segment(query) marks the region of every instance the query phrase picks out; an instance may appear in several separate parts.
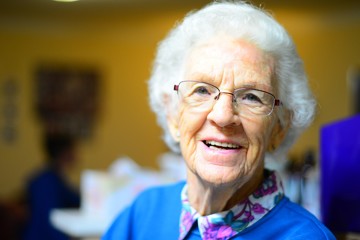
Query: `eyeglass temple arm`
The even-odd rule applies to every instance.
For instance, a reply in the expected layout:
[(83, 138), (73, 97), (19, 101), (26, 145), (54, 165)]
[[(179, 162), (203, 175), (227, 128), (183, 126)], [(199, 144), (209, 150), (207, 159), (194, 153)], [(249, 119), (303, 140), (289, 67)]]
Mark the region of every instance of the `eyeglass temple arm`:
[(275, 99), (275, 104), (273, 105), (278, 106), (282, 105), (282, 103), (279, 99)]
[(179, 85), (174, 85), (174, 86), (173, 90), (176, 91), (178, 91)]

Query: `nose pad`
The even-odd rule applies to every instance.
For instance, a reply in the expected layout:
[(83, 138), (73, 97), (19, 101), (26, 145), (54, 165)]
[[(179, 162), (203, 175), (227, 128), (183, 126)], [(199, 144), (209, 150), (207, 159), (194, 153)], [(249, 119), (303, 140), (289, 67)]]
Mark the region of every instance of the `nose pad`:
[(233, 93), (229, 92), (218, 92), (220, 93), (216, 96), (215, 96), (214, 100), (218, 100), (220, 97), (220, 96), (222, 93), (232, 95), (232, 102), (235, 102), (235, 95)]
[[(213, 99), (215, 100), (216, 100), (216, 101), (220, 99), (220, 96), (222, 93), (231, 95), (232, 99), (232, 111), (236, 112), (237, 114), (236, 106), (236, 104), (237, 106), (235, 97), (234, 93), (228, 92), (219, 92), (219, 94)], [(213, 103), (215, 104), (217, 102)]]
[[(239, 125), (240, 123), (240, 118), (236, 111), (235, 112), (234, 103), (234, 94), (229, 92), (220, 92), (215, 98), (215, 100), (214, 105), (211, 111), (208, 115), (208, 119), (217, 125), (221, 127), (225, 127), (231, 125)], [(231, 95), (231, 100), (230, 105), (227, 98), (221, 99), (220, 98), (221, 93), (223, 93)]]

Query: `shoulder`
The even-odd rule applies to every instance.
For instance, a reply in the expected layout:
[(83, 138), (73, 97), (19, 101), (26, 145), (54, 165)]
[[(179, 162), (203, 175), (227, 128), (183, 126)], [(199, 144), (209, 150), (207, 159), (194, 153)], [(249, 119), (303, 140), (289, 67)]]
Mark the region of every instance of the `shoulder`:
[[(286, 217), (290, 219), (297, 227), (292, 228), (294, 236), (299, 236), (298, 239), (305, 239), (306, 236), (312, 236), (312, 239), (335, 239), (334, 235), (330, 231), (323, 223), (312, 214), (301, 206), (288, 200), (289, 199), (284, 199), (284, 218)], [(304, 233), (308, 234), (302, 237)], [(318, 236), (315, 238), (313, 237)]]
[(276, 239), (318, 239), (331, 240), (335, 239), (332, 233), (327, 229), (325, 225), (313, 215), (305, 209), (299, 205), (290, 201), (288, 198), (284, 197), (275, 208), (270, 211), (266, 216), (253, 226), (253, 231), (257, 232), (261, 231), (269, 236), (276, 236)]
[(32, 191), (37, 189), (42, 190), (45, 188), (49, 189), (54, 187), (54, 185), (59, 185), (61, 181), (57, 175), (52, 171), (49, 171), (51, 170), (45, 168), (35, 172), (29, 176), (27, 183), (27, 188), (31, 190)]
[(287, 197), (282, 200), (282, 207), (280, 204), (279, 209), (280, 216), (287, 217), (290, 221), (301, 222), (307, 225), (311, 225), (320, 230), (323, 230), (325, 227), (322, 222), (318, 219), (311, 213), (301, 206), (295, 203), (290, 201)]
[(154, 187), (147, 189), (141, 193), (138, 196), (130, 207), (133, 215), (136, 216), (141, 216), (143, 222), (149, 221), (150, 223), (156, 215), (156, 217), (160, 216), (164, 219), (168, 218), (179, 212), (180, 217), (181, 205), (181, 191), (185, 184), (184, 182), (180, 182), (173, 184), (167, 185)]
[[(115, 220), (102, 239), (167, 239), (166, 237), (172, 236), (177, 239), (179, 230), (179, 220), (181, 209), (181, 192), (186, 182), (180, 182), (173, 184), (148, 188), (141, 193), (140, 193), (130, 206), (125, 209)], [(162, 227), (166, 225), (166, 228)]]
[(161, 202), (165, 200), (170, 201), (168, 200), (173, 200), (180, 201), (180, 195), (183, 188), (185, 184), (185, 182), (178, 182), (173, 184), (157, 186), (149, 188), (140, 193), (139, 196), (135, 199), (134, 204), (140, 203), (144, 201), (146, 201), (146, 202), (150, 200), (151, 202), (158, 203), (159, 201), (157, 200), (161, 200)]

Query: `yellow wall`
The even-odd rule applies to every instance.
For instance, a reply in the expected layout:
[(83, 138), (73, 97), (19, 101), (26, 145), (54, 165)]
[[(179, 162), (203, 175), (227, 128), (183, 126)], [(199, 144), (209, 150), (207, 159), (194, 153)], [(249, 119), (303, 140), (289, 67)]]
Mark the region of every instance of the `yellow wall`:
[[(101, 97), (100, 112), (92, 138), (81, 143), (79, 151), (79, 163), (72, 175), (77, 181), (81, 170), (86, 168), (105, 169), (119, 156), (127, 155), (143, 165), (155, 167), (157, 155), (167, 150), (160, 138), (161, 132), (155, 121), (155, 116), (150, 112), (147, 101), (147, 87), (145, 82), (149, 75), (152, 60), (157, 43), (173, 25), (180, 18), (190, 9), (180, 9), (169, 11), (154, 11), (138, 13), (122, 14), (111, 18), (96, 20), (78, 21), (51, 19), (51, 14), (45, 20), (35, 16), (28, 19), (25, 17), (9, 22), (0, 17), (0, 85), (10, 76), (19, 83), (19, 95), (16, 101), (18, 108), (18, 117), (15, 122), (18, 132), (18, 139), (13, 144), (9, 144), (0, 139), (0, 197), (8, 197), (15, 194), (22, 189), (25, 180), (29, 173), (42, 164), (43, 157), (40, 144), (41, 129), (33, 111), (34, 92), (33, 85), (34, 70), (41, 62), (57, 62), (77, 65), (82, 64), (97, 66), (101, 71)], [(282, 8), (272, 8), (277, 19), (284, 24), (297, 43), (299, 52), (304, 59), (312, 87), (319, 101), (320, 106), (318, 115), (314, 124), (301, 138), (292, 150), (292, 154), (300, 154), (309, 147), (318, 148), (319, 129), (322, 124), (348, 116), (350, 112), (349, 103), (349, 95), (346, 83), (346, 71), (351, 65), (360, 63), (360, 19), (359, 12), (350, 16), (346, 13), (314, 11)], [(4, 100), (0, 96), (0, 107)], [(0, 118), (0, 127), (4, 124)]]
[(318, 101), (318, 110), (316, 118), (313, 124), (302, 136), (292, 150), (293, 154), (301, 154), (307, 148), (313, 148), (317, 150), (319, 146), (319, 132), (322, 125), (334, 121), (347, 117), (353, 114), (352, 110), (350, 93), (347, 81), (347, 73), (350, 68), (356, 66), (360, 67), (360, 9), (354, 9), (347, 11), (336, 10), (320, 11), (308, 10), (301, 11), (285, 9), (279, 9), (276, 13), (280, 20), (289, 31), (297, 44), (299, 53), (303, 58), (308, 75), (311, 87)]

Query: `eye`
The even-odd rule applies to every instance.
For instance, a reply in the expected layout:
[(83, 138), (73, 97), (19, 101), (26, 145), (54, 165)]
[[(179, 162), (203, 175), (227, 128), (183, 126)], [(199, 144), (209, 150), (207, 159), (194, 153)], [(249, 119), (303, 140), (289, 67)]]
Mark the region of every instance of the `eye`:
[(193, 92), (194, 93), (202, 95), (211, 95), (210, 91), (209, 90), (209, 89), (204, 86), (199, 86), (195, 88)]
[(218, 90), (217, 88), (211, 85), (204, 82), (189, 81), (185, 81), (181, 83), (180, 88), (180, 92), (182, 97), (188, 101), (193, 103), (196, 102), (203, 102), (208, 100), (212, 98), (212, 96), (216, 94)]
[(251, 102), (262, 103), (261, 99), (257, 96), (256, 95), (251, 93), (248, 93), (243, 96), (242, 97), (242, 101), (247, 101)]
[(258, 105), (264, 105), (264, 94), (263, 92), (252, 89), (239, 89), (239, 90), (235, 92), (236, 102), (242, 104), (251, 105), (255, 106), (254, 105), (260, 106)]

